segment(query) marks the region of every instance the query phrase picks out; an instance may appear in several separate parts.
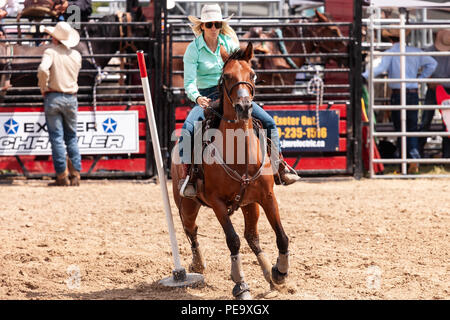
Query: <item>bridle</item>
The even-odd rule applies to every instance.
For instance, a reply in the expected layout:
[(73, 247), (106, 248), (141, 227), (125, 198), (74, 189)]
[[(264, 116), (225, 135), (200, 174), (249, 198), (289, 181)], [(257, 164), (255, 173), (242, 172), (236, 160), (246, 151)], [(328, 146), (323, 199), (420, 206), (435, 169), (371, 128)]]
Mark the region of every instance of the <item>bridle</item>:
[[(227, 211), (228, 215), (230, 215), (239, 208), (245, 194), (247, 187), (261, 176), (266, 160), (266, 152), (263, 152), (263, 157), (261, 164), (256, 173), (252, 176), (249, 175), (249, 165), (247, 162), (245, 171), (242, 175), (228, 165), (226, 163), (221, 156), (220, 152), (212, 142), (211, 140), (205, 143), (211, 157), (215, 158), (218, 163), (229, 177), (240, 184), (240, 190), (234, 197)], [(252, 101), (256, 91), (253, 83), (246, 81), (239, 81), (235, 83), (228, 89), (226, 85), (223, 73), (219, 81), (219, 91), (221, 90), (225, 91), (226, 96), (232, 105), (233, 103), (231, 96), (234, 89), (239, 85), (243, 84), (251, 88), (251, 99)], [(221, 115), (212, 108), (208, 107), (223, 120), (229, 123), (238, 123), (237, 119), (233, 120), (227, 119), (222, 115)], [(263, 141), (265, 141), (265, 136), (264, 131), (261, 131), (263, 137)], [(236, 112), (236, 106), (233, 106), (234, 107)], [(225, 68), (226, 62), (224, 66)]]
[(255, 96), (255, 91), (256, 91), (255, 87), (251, 82), (245, 81), (239, 81), (233, 84), (230, 89), (227, 89), (227, 87), (224, 79), (222, 75), (219, 81), (219, 88), (222, 84), (226, 95), (226, 96), (232, 105), (233, 105), (233, 101), (231, 97), (231, 96), (233, 89), (239, 85), (243, 84), (246, 85), (251, 88), (251, 97), (252, 101), (254, 96)]
[[(124, 40), (120, 42), (120, 53), (124, 53), (127, 48), (131, 48), (135, 53), (138, 50), (133, 40)], [(133, 36), (132, 34), (132, 30), (131, 25), (128, 24), (126, 27), (126, 36), (123, 29), (123, 25), (121, 24), (119, 26), (120, 37), (123, 38), (125, 37), (129, 38)], [(118, 18), (120, 23), (124, 22), (123, 21), (123, 15), (125, 14), (127, 24), (128, 23), (132, 22), (132, 20), (131, 13), (118, 11), (116, 14)]]

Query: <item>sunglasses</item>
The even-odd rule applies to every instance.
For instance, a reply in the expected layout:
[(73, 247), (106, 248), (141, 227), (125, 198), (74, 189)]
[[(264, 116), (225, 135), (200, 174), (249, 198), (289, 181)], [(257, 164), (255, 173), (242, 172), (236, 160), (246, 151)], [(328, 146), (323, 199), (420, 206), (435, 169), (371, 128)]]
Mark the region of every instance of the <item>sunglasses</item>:
[(222, 27), (222, 22), (206, 22), (205, 25), (205, 27), (209, 29), (212, 28), (213, 24), (214, 25), (216, 29), (221, 29)]

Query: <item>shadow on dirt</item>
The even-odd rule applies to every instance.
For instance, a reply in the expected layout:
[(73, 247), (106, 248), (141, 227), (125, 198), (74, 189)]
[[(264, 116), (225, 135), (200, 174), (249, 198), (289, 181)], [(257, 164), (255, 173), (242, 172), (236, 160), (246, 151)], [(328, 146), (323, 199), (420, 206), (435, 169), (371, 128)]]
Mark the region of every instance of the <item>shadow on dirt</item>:
[[(214, 290), (214, 287), (206, 284), (200, 285), (194, 288), (173, 288), (165, 287), (156, 282), (150, 283), (140, 283), (134, 288), (107, 289), (99, 291), (87, 293), (79, 293), (57, 292), (53, 294), (38, 292), (30, 292), (26, 294), (27, 299), (64, 300), (118, 300), (203, 300), (208, 299), (208, 294), (203, 291)], [(202, 291), (201, 295), (195, 295), (195, 290), (197, 289)], [(231, 297), (224, 297), (219, 297), (219, 300), (227, 300)]]

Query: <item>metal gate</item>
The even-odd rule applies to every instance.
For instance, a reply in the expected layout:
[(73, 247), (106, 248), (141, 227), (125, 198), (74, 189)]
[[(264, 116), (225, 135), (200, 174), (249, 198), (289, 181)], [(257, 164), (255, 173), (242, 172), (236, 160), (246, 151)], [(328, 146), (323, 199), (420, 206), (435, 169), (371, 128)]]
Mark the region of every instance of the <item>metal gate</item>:
[[(273, 59), (281, 57), (287, 59), (294, 57), (323, 58), (344, 58), (347, 63), (347, 67), (339, 67), (332, 64), (325, 64), (315, 67), (311, 65), (282, 70), (278, 69), (254, 69), (259, 76), (272, 73), (289, 74), (303, 74), (305, 78), (291, 85), (258, 86), (255, 101), (272, 114), (288, 111), (298, 115), (304, 114), (333, 112), (338, 114), (336, 132), (336, 149), (316, 152), (309, 150), (304, 152), (283, 150), (285, 160), (302, 175), (352, 175), (358, 178), (362, 176), (361, 115), (361, 84), (359, 75), (361, 71), (361, 0), (354, 2), (354, 22), (318, 22), (292, 21), (299, 17), (287, 16), (234, 16), (230, 24), (243, 42), (242, 35), (251, 28), (257, 26), (267, 30), (273, 28), (293, 27), (298, 28), (317, 28), (323, 26), (337, 26), (344, 31), (344, 35), (335, 37), (308, 37), (270, 38), (263, 41), (278, 43), (292, 41), (300, 42), (313, 41), (327, 42), (348, 41), (347, 51), (342, 53), (307, 53), (255, 54), (257, 58)], [(178, 44), (192, 41), (194, 35), (188, 26), (187, 14), (200, 14), (196, 12), (191, 12), (178, 16), (165, 15), (164, 39), (168, 41), (163, 45), (169, 60), (163, 68), (164, 91), (166, 98), (164, 109), (169, 113), (170, 132), (175, 131), (174, 140), (193, 104), (185, 97), (183, 85), (174, 85), (174, 79), (183, 74), (182, 69), (173, 66), (182, 63), (184, 51), (178, 52), (174, 49)], [(316, 96), (306, 93), (308, 82), (318, 72), (324, 80), (324, 91), (322, 104), (317, 105)], [(292, 90), (286, 93), (263, 93), (268, 89)], [(244, 41), (261, 41), (261, 38), (249, 38)], [(171, 141), (171, 149), (176, 141)]]
[[(421, 158), (419, 159), (407, 157), (407, 137), (441, 137), (449, 136), (449, 132), (444, 130), (434, 131), (408, 132), (406, 122), (408, 110), (433, 110), (437, 109), (446, 110), (450, 109), (450, 105), (407, 105), (406, 98), (406, 83), (419, 83), (419, 87), (425, 85), (425, 83), (446, 83), (450, 82), (450, 78), (439, 79), (435, 78), (423, 79), (406, 79), (405, 63), (407, 56), (449, 56), (450, 52), (405, 52), (406, 41), (405, 30), (419, 30), (426, 32), (430, 29), (450, 29), (450, 24), (446, 23), (429, 21), (411, 22), (406, 20), (407, 14), (406, 8), (400, 8), (399, 20), (391, 21), (383, 19), (376, 19), (376, 7), (372, 5), (369, 9), (370, 17), (368, 23), (368, 27), (370, 39), (370, 49), (369, 72), (368, 84), (370, 101), (369, 104), (369, 118), (370, 132), (367, 143), (370, 145), (370, 178), (429, 178), (450, 177), (450, 174), (408, 174), (407, 166), (412, 163), (425, 164), (450, 164), (450, 158)], [(373, 61), (376, 56), (400, 56), (400, 69), (401, 77), (398, 79), (373, 78)], [(401, 83), (400, 93), (401, 101), (400, 105), (383, 105), (376, 103), (375, 98), (374, 83)], [(377, 36), (376, 31), (379, 35), (381, 29), (400, 29), (400, 53), (395, 53), (391, 52), (387, 53), (383, 52), (376, 53), (375, 50)], [(383, 111), (386, 110), (400, 110), (401, 124), (401, 132), (383, 131), (377, 131), (374, 116), (374, 111)], [(375, 139), (386, 138), (401, 137), (400, 152), (400, 158), (385, 158), (375, 157)], [(374, 166), (381, 163), (388, 164), (400, 164), (400, 170), (399, 174), (393, 174), (377, 175), (374, 171)]]
[[(132, 121), (133, 151), (119, 151), (112, 153), (94, 152), (82, 153), (82, 176), (90, 178), (95, 177), (107, 178), (122, 177), (149, 177), (155, 174), (152, 148), (146, 116), (144, 99), (136, 59), (135, 52), (121, 52), (102, 54), (93, 52), (83, 56), (83, 65), (79, 76), (100, 76), (102, 80), (100, 85), (81, 85), (78, 93), (79, 107), (79, 117), (94, 117), (95, 124), (85, 123), (78, 128), (79, 136), (83, 130), (94, 130), (109, 139), (112, 132), (121, 126), (120, 121)], [(124, 33), (121, 37), (100, 36), (89, 36), (80, 29), (81, 41), (91, 44), (97, 42), (103, 43), (129, 41), (138, 41), (144, 46), (151, 82), (154, 105), (161, 106), (162, 102), (161, 65), (161, 3), (157, 1), (154, 8), (154, 20), (144, 22), (92, 22), (98, 17), (91, 17), (90, 25), (112, 27), (123, 26), (124, 31), (128, 27), (143, 26), (152, 30), (149, 36), (139, 37)], [(37, 148), (31, 148), (29, 154), (27, 152), (5, 151), (6, 141), (11, 141), (10, 146), (22, 143), (22, 138), (12, 132), (3, 132), (3, 156), (0, 156), (0, 176), (23, 175), (30, 178), (55, 175), (50, 152), (36, 152)], [(0, 116), (2, 120), (0, 132), (4, 129), (7, 121), (18, 122), (22, 119), (35, 119), (38, 114), (43, 115), (43, 100), (38, 86), (20, 86), (11, 88), (0, 102)], [(44, 38), (18, 38), (16, 30), (19, 24), (24, 37), (30, 34), (30, 28), (38, 28), (42, 25), (51, 25), (55, 23), (46, 18), (40, 22), (18, 22), (6, 21), (3, 26), (7, 31), (7, 39), (0, 39), (1, 43), (13, 44), (26, 41), (30, 43), (48, 41)], [(37, 67), (42, 56), (13, 56), (6, 54), (0, 57), (4, 61), (23, 58), (33, 58), (36, 62), (36, 67), (11, 70), (0, 70), (0, 76), (11, 75), (33, 75), (37, 73)], [(113, 58), (100, 74), (98, 70), (86, 67), (85, 62), (93, 58)], [(162, 107), (155, 111), (158, 124), (163, 128), (165, 123)], [(101, 144), (101, 138), (94, 137), (89, 143), (94, 140)], [(101, 122), (100, 117), (104, 117), (109, 122)], [(44, 124), (40, 123), (41, 130), (45, 130)], [(80, 22), (81, 27), (89, 23)], [(109, 125), (109, 129), (105, 130), (105, 125)]]

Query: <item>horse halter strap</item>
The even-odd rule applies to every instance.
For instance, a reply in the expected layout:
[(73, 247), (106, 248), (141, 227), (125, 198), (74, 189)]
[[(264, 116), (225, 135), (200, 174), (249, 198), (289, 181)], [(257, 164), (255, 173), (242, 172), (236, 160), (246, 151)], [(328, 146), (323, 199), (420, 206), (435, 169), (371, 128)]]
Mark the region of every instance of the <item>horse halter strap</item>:
[(241, 84), (243, 84), (247, 85), (251, 88), (252, 92), (251, 91), (252, 99), (255, 95), (255, 88), (252, 83), (245, 81), (240, 81), (233, 84), (229, 90), (227, 88), (224, 80), (222, 78), (221, 81), (223, 84), (227, 97), (231, 103), (233, 102), (231, 98), (231, 94), (233, 89), (237, 86)]
[[(125, 44), (124, 45), (122, 40), (120, 43), (120, 52), (122, 53), (129, 47), (134, 51), (138, 50), (133, 41), (127, 40), (125, 40)], [(132, 32), (131, 25), (128, 24), (126, 27), (127, 33), (126, 32), (126, 37), (132, 37)], [(118, 18), (120, 23), (124, 22), (123, 21), (123, 15), (124, 13), (120, 11), (119, 10), (116, 14)], [(131, 14), (129, 12), (125, 12), (126, 22), (132, 22)], [(120, 37), (123, 38), (125, 37), (125, 34), (123, 30), (123, 25), (119, 26)]]

